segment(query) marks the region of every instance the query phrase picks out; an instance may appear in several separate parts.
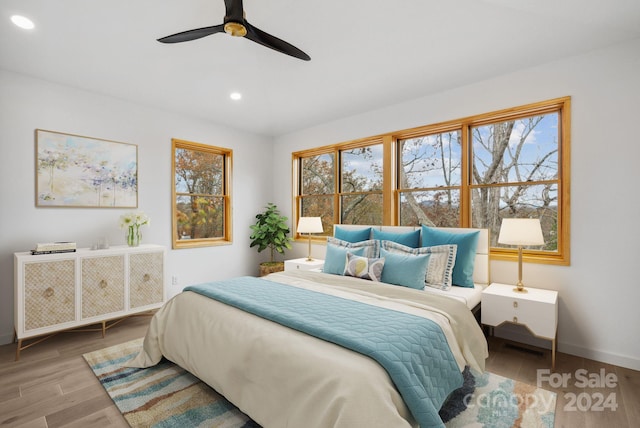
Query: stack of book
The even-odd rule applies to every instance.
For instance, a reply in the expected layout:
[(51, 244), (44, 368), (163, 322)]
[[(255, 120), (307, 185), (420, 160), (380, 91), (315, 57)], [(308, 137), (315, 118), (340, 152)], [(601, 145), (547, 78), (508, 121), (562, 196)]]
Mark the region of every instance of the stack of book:
[(37, 243), (35, 249), (31, 251), (31, 254), (52, 254), (57, 253), (76, 252), (76, 242), (52, 242), (50, 243)]

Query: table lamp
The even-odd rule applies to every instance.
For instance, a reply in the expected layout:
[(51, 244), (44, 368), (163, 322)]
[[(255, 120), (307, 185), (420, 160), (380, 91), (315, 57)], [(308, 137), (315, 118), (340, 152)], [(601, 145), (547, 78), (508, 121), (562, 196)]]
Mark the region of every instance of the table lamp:
[(533, 246), (544, 245), (544, 240), (539, 219), (520, 218), (516, 219), (512, 218), (506, 218), (502, 220), (498, 239), (498, 243), (509, 245), (514, 245), (518, 246), (518, 281), (513, 291), (523, 293), (527, 292), (522, 282), (522, 252), (523, 246)]
[(311, 252), (311, 233), (323, 233), (323, 228), (322, 223), (320, 217), (301, 217), (298, 222), (297, 233), (308, 233), (308, 256), (306, 261), (312, 261)]

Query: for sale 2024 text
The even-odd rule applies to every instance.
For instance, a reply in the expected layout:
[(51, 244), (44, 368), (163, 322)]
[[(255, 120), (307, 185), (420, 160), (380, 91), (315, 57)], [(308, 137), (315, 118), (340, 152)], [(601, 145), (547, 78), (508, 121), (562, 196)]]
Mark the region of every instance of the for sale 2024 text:
[(616, 411), (618, 406), (616, 393), (612, 391), (617, 387), (618, 379), (616, 373), (607, 373), (605, 369), (601, 369), (597, 372), (590, 372), (585, 369), (579, 369), (573, 373), (553, 373), (548, 369), (539, 369), (537, 372), (537, 386), (543, 388), (547, 385), (552, 388), (565, 388), (572, 386), (579, 388), (583, 388), (587, 391), (577, 393), (575, 392), (568, 392), (563, 395), (567, 402), (564, 407), (564, 411)]

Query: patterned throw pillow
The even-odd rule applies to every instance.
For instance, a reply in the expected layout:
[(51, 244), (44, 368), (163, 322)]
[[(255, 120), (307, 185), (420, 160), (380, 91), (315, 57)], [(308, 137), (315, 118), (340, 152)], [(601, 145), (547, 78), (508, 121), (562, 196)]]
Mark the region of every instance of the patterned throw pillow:
[(346, 264), (344, 274), (346, 276), (351, 276), (379, 282), (381, 278), (385, 261), (385, 258), (374, 258), (360, 257), (347, 251)]
[(475, 259), (479, 236), (479, 231), (474, 231), (467, 233), (454, 233), (443, 230), (422, 225), (422, 246), (457, 245), (457, 251), (452, 278), (453, 284), (463, 287), (474, 288), (473, 278)]
[(363, 256), (370, 258), (375, 258), (379, 257), (380, 241), (374, 240), (369, 240), (353, 243), (332, 237), (327, 237), (327, 244), (336, 246), (342, 248), (353, 249), (360, 248), (364, 248), (364, 252)]
[(423, 255), (429, 255), (429, 259), (425, 277), (425, 285), (431, 287), (443, 290), (450, 290), (452, 283), (452, 274), (454, 267), (456, 258), (457, 246), (453, 244), (428, 247), (414, 248), (409, 247), (390, 241), (381, 241), (381, 248), (392, 253), (402, 254)]

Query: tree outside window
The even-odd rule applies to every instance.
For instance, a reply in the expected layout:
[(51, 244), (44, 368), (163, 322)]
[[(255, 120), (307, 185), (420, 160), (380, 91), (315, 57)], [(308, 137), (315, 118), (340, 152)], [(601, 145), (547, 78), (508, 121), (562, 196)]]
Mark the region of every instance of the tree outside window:
[(458, 129), (447, 132), (398, 140), (399, 152), (399, 169), (400, 173), (399, 188), (400, 225), (423, 225), (442, 227), (458, 227), (460, 223), (461, 179), (461, 133)]
[(472, 226), (491, 229), (491, 246), (498, 247), (497, 240), (502, 218), (540, 218), (546, 245), (539, 250), (556, 251), (558, 248), (558, 210), (560, 178), (559, 171), (559, 112), (553, 112), (547, 114), (533, 116), (475, 127), (471, 128), (473, 160), (472, 169)]
[(299, 199), (299, 217), (320, 217), (323, 225), (324, 234), (331, 234), (333, 223), (334, 225), (334, 199), (336, 195), (335, 178), (335, 154), (333, 152), (301, 157), (298, 162), (300, 170), (300, 182), (299, 186), (300, 192)]
[(383, 184), (382, 151), (382, 144), (377, 144), (340, 151), (341, 165), (340, 224), (359, 224), (382, 225), (383, 219), (382, 188)]

